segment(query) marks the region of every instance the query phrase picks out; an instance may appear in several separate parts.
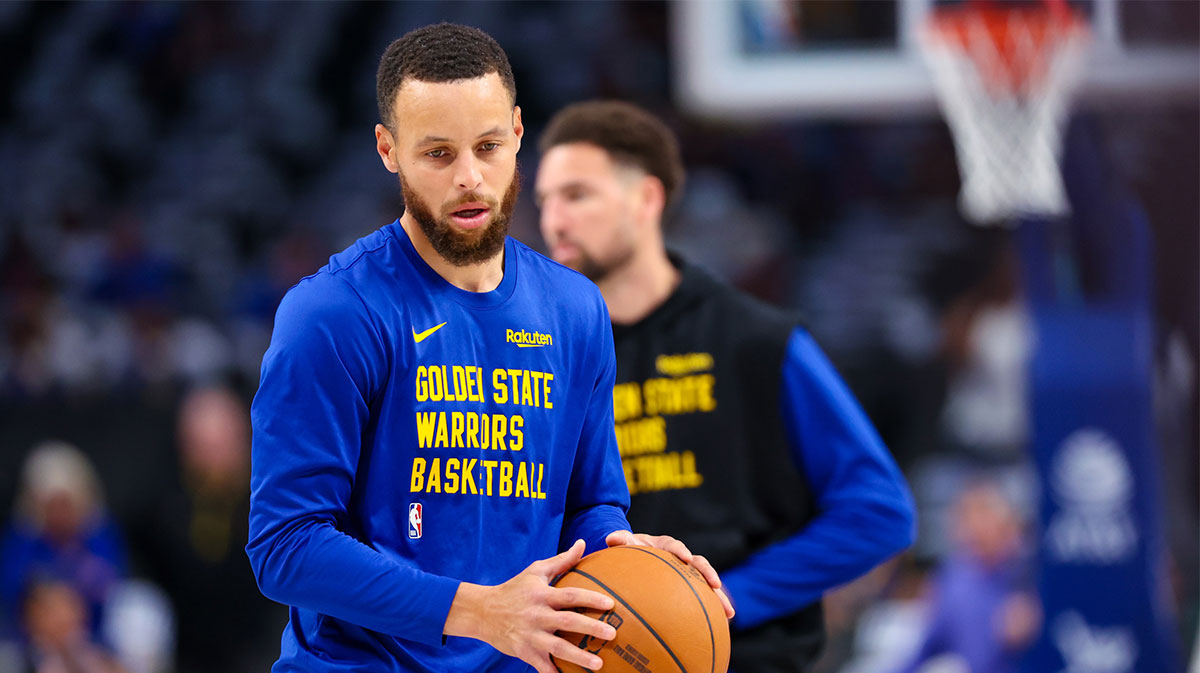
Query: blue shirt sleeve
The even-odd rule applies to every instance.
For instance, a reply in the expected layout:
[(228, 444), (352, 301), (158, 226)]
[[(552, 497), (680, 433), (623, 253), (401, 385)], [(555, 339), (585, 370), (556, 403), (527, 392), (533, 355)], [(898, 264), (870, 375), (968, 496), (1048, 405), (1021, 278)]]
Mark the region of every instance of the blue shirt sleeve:
[(339, 526), (346, 513), (355, 479), (372, 392), (378, 390), (388, 363), (383, 341), (359, 296), (346, 282), (330, 274), (310, 277), (287, 294), (278, 310), (271, 345), (264, 357), (260, 386), (251, 408), (253, 430), (250, 533), (246, 550), (261, 591), (272, 600), (322, 613), (386, 634), (435, 645), (441, 643), (445, 620), (459, 584), (457, 580), (426, 573), (379, 552), (347, 534)]
[(630, 529), (626, 514), (631, 502), (616, 442), (613, 409), (613, 389), (616, 369), (613, 339), (607, 310), (597, 292), (598, 311), (602, 320), (597, 338), (589, 341), (598, 346), (591, 361), (600, 363), (585, 415), (566, 500), (564, 518), (559, 547), (562, 551), (580, 538), (586, 543), (585, 554), (606, 548), (605, 539), (610, 532)]
[(818, 512), (803, 530), (752, 555), (743, 563), (722, 573), (722, 579), (737, 612), (731, 626), (736, 629), (749, 628), (795, 611), (819, 599), (825, 591), (853, 579), (912, 544), (915, 537), (914, 503), (903, 477), (874, 428), (833, 367), (806, 330), (796, 327), (789, 340), (783, 365), (781, 405), (792, 456), (806, 478)]

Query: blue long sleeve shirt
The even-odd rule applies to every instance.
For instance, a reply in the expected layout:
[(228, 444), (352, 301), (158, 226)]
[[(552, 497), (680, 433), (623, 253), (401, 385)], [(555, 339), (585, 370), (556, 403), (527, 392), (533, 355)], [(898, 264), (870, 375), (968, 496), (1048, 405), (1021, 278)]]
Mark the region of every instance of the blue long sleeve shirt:
[(253, 441), (249, 558), (263, 594), (292, 608), (274, 671), (524, 671), (529, 667), (478, 641), (441, 635), (459, 583), (499, 584), (582, 537), (589, 552), (603, 548), (606, 534), (629, 527), (625, 517), (629, 500), (613, 432), (614, 355), (607, 310), (594, 284), (509, 238), (505, 245), (503, 281), (492, 292), (470, 293), (450, 285), (421, 259), (398, 221), (362, 239), (291, 289), (280, 305), (252, 411)]

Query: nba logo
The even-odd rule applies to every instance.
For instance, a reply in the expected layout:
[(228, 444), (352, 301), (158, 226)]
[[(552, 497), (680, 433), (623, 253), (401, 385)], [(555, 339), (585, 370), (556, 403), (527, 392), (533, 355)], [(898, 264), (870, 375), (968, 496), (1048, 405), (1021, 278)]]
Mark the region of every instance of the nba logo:
[(409, 539), (421, 539), (423, 527), (422, 520), (423, 507), (421, 503), (410, 503), (408, 513), (408, 535)]

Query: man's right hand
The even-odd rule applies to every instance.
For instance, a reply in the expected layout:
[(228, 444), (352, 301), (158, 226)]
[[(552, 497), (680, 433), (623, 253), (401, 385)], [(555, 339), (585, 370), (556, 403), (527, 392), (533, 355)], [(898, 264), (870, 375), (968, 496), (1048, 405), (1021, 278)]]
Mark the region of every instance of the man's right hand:
[(606, 611), (613, 608), (613, 598), (600, 593), (580, 588), (559, 588), (548, 585), (553, 578), (573, 567), (582, 558), (585, 544), (578, 539), (570, 549), (554, 557), (534, 562), (518, 575), (500, 585), (484, 586), (463, 582), (459, 587), (447, 617), (444, 634), (471, 637), (487, 642), (500, 651), (529, 663), (540, 673), (557, 673), (550, 656), (594, 670), (601, 668), (602, 659), (555, 635), (556, 631), (576, 632), (611, 641), (616, 630), (608, 624), (573, 611), (576, 607)]

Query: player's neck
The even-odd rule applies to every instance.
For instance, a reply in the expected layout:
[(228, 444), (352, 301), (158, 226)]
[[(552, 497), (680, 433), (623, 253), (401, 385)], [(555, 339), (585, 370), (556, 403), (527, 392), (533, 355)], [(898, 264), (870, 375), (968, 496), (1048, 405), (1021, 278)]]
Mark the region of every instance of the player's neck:
[(420, 227), (406, 212), (400, 219), (401, 225), (408, 235), (415, 249), (425, 263), (450, 284), (463, 290), (471, 292), (488, 292), (496, 289), (504, 278), (504, 246), (494, 256), (483, 262), (466, 266), (458, 266), (450, 263), (437, 253)]
[(639, 246), (638, 251), (629, 263), (615, 270), (597, 284), (607, 304), (612, 322), (621, 325), (634, 324), (647, 316), (667, 300), (679, 283), (680, 273), (670, 261), (660, 240), (656, 245)]

